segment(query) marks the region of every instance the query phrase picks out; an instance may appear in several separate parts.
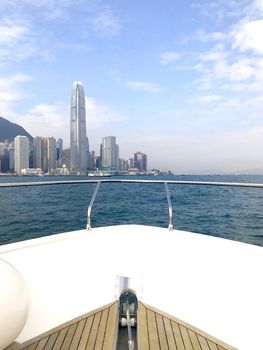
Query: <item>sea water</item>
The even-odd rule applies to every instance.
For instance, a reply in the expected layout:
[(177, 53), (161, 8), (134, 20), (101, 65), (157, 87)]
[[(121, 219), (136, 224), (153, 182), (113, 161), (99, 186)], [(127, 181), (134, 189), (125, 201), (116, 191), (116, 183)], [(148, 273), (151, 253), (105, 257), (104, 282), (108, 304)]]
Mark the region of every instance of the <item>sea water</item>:
[[(174, 218), (174, 228), (182, 230), (220, 237), (263, 246), (263, 189), (177, 185), (169, 184)], [(74, 184), (57, 186), (0, 188), (0, 244), (8, 243), (85, 228), (87, 223), (87, 210), (91, 197), (96, 185), (92, 184)], [(164, 184), (151, 184), (103, 183), (100, 187), (92, 211), (92, 227), (96, 227), (121, 224), (141, 224), (168, 227), (168, 208)], [(263, 176), (246, 176), (188, 176), (122, 177), (126, 179), (175, 180), (245, 182), (263, 183)], [(79, 180), (88, 179), (88, 177), (56, 177), (35, 178), (23, 177), (7, 177), (0, 177), (0, 182)]]

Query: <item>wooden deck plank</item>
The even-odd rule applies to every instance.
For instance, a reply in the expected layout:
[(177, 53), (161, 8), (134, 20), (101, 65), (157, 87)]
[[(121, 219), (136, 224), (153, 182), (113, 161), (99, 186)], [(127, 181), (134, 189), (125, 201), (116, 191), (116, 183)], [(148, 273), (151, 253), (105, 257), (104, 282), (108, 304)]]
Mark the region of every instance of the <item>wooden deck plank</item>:
[[(84, 350), (86, 347), (89, 340), (92, 328), (94, 325), (93, 332), (96, 334), (100, 334), (95, 329), (97, 324), (93, 324), (96, 315), (105, 312), (102, 310), (107, 310), (105, 315), (109, 313), (109, 321), (106, 322), (108, 331), (106, 339), (110, 341), (109, 346), (103, 341), (103, 338), (98, 340), (101, 343), (103, 343), (103, 347), (108, 350), (112, 350), (117, 339), (116, 335), (118, 328), (118, 301), (114, 302), (99, 308), (56, 327), (29, 340), (21, 344), (15, 342), (7, 348), (10, 350), (63, 350), (67, 349), (72, 350)], [(102, 334), (105, 335), (105, 326), (102, 326)], [(95, 337), (91, 342), (97, 341)]]
[(137, 329), (138, 349), (141, 350), (149, 350), (149, 339), (148, 328), (147, 323), (148, 325), (146, 307), (141, 303), (139, 302), (138, 305), (138, 320)]
[(105, 335), (103, 346), (103, 350), (110, 350), (115, 349), (117, 340), (118, 328), (118, 303), (117, 301), (110, 307), (109, 311), (108, 320)]
[(164, 325), (166, 333), (167, 340), (169, 349), (173, 349), (177, 350), (177, 348), (174, 337), (173, 330), (172, 331), (171, 321), (167, 318), (163, 318)]
[(100, 322), (101, 316), (101, 312), (95, 313), (93, 323), (91, 328), (89, 337), (88, 342), (86, 348), (87, 349), (93, 349), (95, 345), (96, 341), (96, 339)]
[(103, 346), (106, 330), (107, 323), (108, 319), (109, 309), (106, 309), (102, 311), (102, 314), (100, 323), (98, 331), (98, 333), (96, 341), (96, 350), (101, 350)]
[(202, 350), (210, 350), (209, 347), (208, 343), (207, 342), (206, 338), (205, 338), (202, 336), (198, 334), (197, 336), (199, 340), (201, 347)]
[(218, 349), (215, 343), (209, 340), (207, 340), (210, 350), (218, 350)]
[[(92, 349), (97, 350), (111, 350), (116, 348), (118, 329), (118, 301), (90, 312), (40, 335), (20, 345), (14, 343), (12, 348), (8, 350), (88, 350)], [(176, 318), (150, 306), (139, 302), (138, 305), (138, 319), (137, 328), (138, 350), (238, 350), (194, 327)]]
[(83, 329), (78, 347), (78, 350), (85, 350), (88, 340), (89, 336), (93, 321), (94, 317), (94, 315), (90, 315), (86, 320), (85, 325)]
[(52, 350), (53, 347), (58, 336), (59, 332), (56, 332), (49, 336), (48, 342), (46, 344), (44, 348), (44, 350)]
[(159, 338), (159, 341), (161, 350), (168, 350), (168, 346), (165, 329), (164, 327), (163, 318), (160, 314), (156, 314), (156, 321)]
[(189, 329), (188, 328), (188, 333), (191, 340), (192, 345), (194, 350), (202, 350), (198, 339), (196, 333)]
[(85, 325), (85, 319), (82, 320), (78, 322), (76, 330), (73, 338), (69, 349), (72, 350), (76, 350), (78, 349), (78, 345), (80, 341), (81, 336)]
[(63, 350), (68, 350), (70, 346), (75, 333), (75, 331), (77, 327), (77, 323), (76, 323), (72, 324), (72, 325), (68, 327), (68, 330), (65, 338), (64, 339), (63, 344), (62, 346)]
[(61, 330), (58, 335), (58, 336), (54, 345), (54, 349), (60, 349), (63, 343), (63, 342), (68, 330), (68, 327), (63, 328), (65, 329), (61, 329)]
[(186, 350), (184, 346), (183, 340), (181, 334), (179, 327), (179, 324), (175, 322), (172, 322), (172, 327), (174, 335), (175, 340), (177, 347), (178, 350)]
[(33, 342), (35, 343), (31, 344), (25, 348), (23, 349), (30, 350), (35, 350), (38, 344), (38, 342)]
[[(168, 318), (171, 322), (173, 330), (175, 329), (176, 332), (176, 328), (175, 324), (183, 326), (189, 330), (206, 339), (211, 341), (211, 342), (216, 344), (218, 348), (218, 350), (237, 350), (235, 347), (231, 346), (220, 340), (197, 328), (177, 318), (159, 310), (149, 305), (142, 303), (145, 307), (147, 311), (152, 310), (153, 312), (161, 314), (164, 318)], [(181, 346), (180, 337), (180, 336), (177, 331), (177, 333), (179, 341), (179, 346), (177, 343), (178, 350), (182, 350), (180, 349), (186, 350)], [(209, 345), (206, 343), (204, 343), (204, 347)], [(201, 348), (202, 350), (202, 347), (200, 343)], [(208, 346), (208, 350), (210, 350), (209, 348)], [(141, 303), (140, 301), (139, 304)]]
[(43, 350), (45, 346), (48, 341), (48, 338), (50, 337), (47, 337), (43, 338), (39, 341), (37, 345), (36, 350)]
[(180, 330), (181, 334), (184, 344), (186, 350), (193, 350), (193, 348), (190, 337), (188, 333), (187, 328), (181, 325), (179, 325)]
[(150, 350), (156, 350), (160, 349), (159, 339), (156, 322), (155, 315), (155, 314), (152, 310), (148, 309), (147, 310), (148, 329), (149, 336), (149, 340)]

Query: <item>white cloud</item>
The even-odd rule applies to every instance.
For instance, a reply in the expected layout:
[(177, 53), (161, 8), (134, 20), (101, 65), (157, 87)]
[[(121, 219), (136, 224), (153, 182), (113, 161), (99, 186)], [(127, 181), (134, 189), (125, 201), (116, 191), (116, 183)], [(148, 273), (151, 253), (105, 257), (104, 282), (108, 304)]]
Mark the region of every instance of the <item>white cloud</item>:
[(233, 41), (233, 49), (238, 48), (242, 52), (247, 50), (251, 50), (258, 54), (263, 54), (263, 41), (262, 37), (263, 29), (263, 19), (258, 19), (260, 20), (255, 20), (239, 24), (232, 32), (231, 34)]
[(65, 103), (61, 102), (56, 102), (53, 104), (39, 104), (32, 108), (24, 115), (17, 115), (17, 114), (12, 117), (12, 120), (25, 128), (33, 137), (38, 136), (45, 136), (43, 137), (53, 136), (56, 138), (62, 137), (65, 141), (69, 139), (69, 108)]
[(0, 79), (0, 107), (1, 115), (6, 116), (12, 115), (14, 114), (13, 109), (14, 105), (19, 101), (27, 97), (21, 90), (20, 85), (21, 83), (26, 82), (31, 80), (33, 79), (29, 76), (25, 75), (26, 74), (17, 73), (17, 74), (6, 76), (2, 76)]
[(161, 63), (165, 65), (168, 64), (172, 63), (180, 59), (181, 56), (182, 55), (176, 52), (170, 51), (169, 52), (165, 52), (161, 54)]
[(36, 49), (33, 42), (34, 42), (32, 31), (29, 23), (24, 21), (17, 21), (11, 18), (2, 19), (0, 27), (0, 65), (6, 65), (11, 62), (18, 60), (22, 60), (26, 58), (31, 56), (36, 53)]
[(22, 73), (18, 73), (13, 75), (2, 76), (0, 79), (0, 89), (11, 90), (13, 91), (17, 86), (20, 82), (21, 83), (33, 80), (31, 79), (33, 78), (29, 76)]
[(231, 81), (239, 81), (248, 79), (252, 77), (255, 72), (255, 68), (253, 67), (253, 63), (251, 59), (240, 59), (239, 61), (230, 65), (222, 61), (215, 64), (215, 68), (214, 71), (217, 78), (222, 79), (228, 79)]
[(210, 41), (216, 41), (214, 42), (223, 41), (226, 37), (226, 35), (224, 33), (220, 32), (207, 32), (203, 29), (199, 29), (192, 38), (196, 39), (201, 42), (206, 43)]
[(0, 26), (0, 43), (1, 45), (6, 44), (10, 44), (20, 40), (23, 40), (29, 33), (29, 28), (24, 25), (19, 24), (10, 19), (6, 19), (8, 20), (3, 21)]
[(200, 55), (200, 59), (203, 61), (220, 61), (225, 60), (228, 55), (224, 47), (221, 43), (219, 43), (210, 50)]
[(186, 102), (190, 103), (191, 104), (211, 104), (216, 103), (223, 100), (224, 97), (222, 95), (218, 95), (212, 94), (214, 95), (205, 95), (195, 96), (187, 99)]
[(90, 129), (94, 129), (107, 126), (107, 125), (111, 123), (122, 122), (128, 119), (124, 116), (122, 116), (117, 113), (113, 111), (108, 107), (100, 103), (96, 102), (93, 98), (89, 97), (86, 97), (86, 109), (87, 123), (87, 127)]
[(102, 10), (96, 14), (91, 18), (90, 17), (90, 21), (93, 25), (94, 30), (100, 35), (105, 36), (112, 36), (117, 35), (120, 31), (121, 26), (119, 20), (113, 15), (112, 11), (108, 8)]
[(130, 82), (126, 82), (126, 86), (134, 90), (145, 91), (145, 92), (156, 93), (161, 91), (162, 89), (157, 85), (153, 84), (149, 82), (144, 82), (132, 81), (128, 81)]

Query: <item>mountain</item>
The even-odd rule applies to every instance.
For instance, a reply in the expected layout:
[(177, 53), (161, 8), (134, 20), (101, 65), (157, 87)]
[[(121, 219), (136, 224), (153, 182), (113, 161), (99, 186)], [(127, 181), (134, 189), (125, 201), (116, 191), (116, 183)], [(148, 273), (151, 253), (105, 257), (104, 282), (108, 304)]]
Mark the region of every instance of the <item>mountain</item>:
[(31, 142), (33, 141), (33, 137), (22, 127), (17, 124), (8, 121), (8, 120), (1, 117), (0, 118), (0, 142), (7, 140), (10, 142), (13, 141), (16, 136), (19, 135), (27, 136)]

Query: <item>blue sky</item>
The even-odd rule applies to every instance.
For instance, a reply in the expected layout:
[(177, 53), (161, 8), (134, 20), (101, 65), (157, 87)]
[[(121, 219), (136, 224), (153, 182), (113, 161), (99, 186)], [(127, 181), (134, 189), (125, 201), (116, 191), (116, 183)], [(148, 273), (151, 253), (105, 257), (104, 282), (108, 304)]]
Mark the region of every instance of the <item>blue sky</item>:
[(64, 145), (69, 146), (69, 104), (72, 81), (79, 80), (83, 82), (86, 95), (87, 121), (87, 131), (91, 148), (98, 152), (102, 136), (115, 135), (120, 148), (120, 157), (129, 158), (136, 151), (147, 152), (150, 167), (170, 169), (178, 173), (209, 172), (238, 172), (248, 169), (263, 169), (263, 0), (219, 0), (215, 1), (135, 0), (96, 1), (82, 0), (0, 0), (0, 115), (23, 126), (34, 136), (51, 136), (64, 138)]

